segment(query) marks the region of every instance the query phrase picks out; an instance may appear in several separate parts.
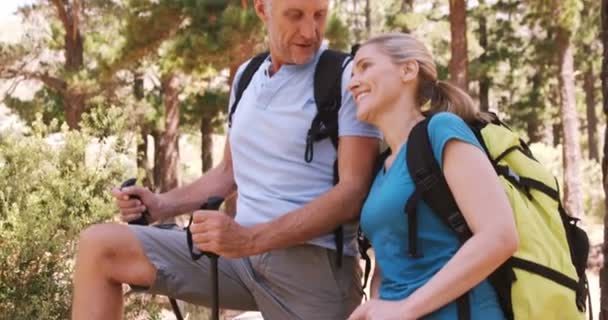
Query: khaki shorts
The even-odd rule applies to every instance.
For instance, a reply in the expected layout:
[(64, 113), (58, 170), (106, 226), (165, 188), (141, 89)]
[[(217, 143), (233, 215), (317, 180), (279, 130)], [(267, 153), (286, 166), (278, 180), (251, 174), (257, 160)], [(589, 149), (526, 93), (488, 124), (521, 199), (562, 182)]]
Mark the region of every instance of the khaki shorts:
[[(265, 319), (273, 320), (278, 319), (345, 319), (360, 304), (363, 293), (361, 286), (361, 270), (356, 257), (344, 256), (342, 267), (336, 267), (336, 251), (316, 246), (304, 244), (245, 258), (233, 259), (220, 258), (218, 267), (219, 279), (219, 301), (221, 309), (252, 310), (260, 311)], [(199, 305), (209, 305), (211, 300), (209, 277), (209, 259), (204, 257), (195, 262), (191, 259), (187, 244), (185, 230), (165, 230), (153, 227), (131, 226), (132, 230), (141, 243), (148, 258), (157, 269), (157, 277), (152, 287), (145, 289), (137, 289), (150, 293), (165, 295)]]

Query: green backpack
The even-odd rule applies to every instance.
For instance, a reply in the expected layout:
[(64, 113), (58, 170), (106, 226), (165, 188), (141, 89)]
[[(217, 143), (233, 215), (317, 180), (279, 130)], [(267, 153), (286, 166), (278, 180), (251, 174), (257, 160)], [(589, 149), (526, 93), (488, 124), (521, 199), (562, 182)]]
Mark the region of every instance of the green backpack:
[[(494, 122), (469, 124), (491, 161), (507, 194), (513, 210), (519, 238), (519, 250), (488, 278), (498, 294), (500, 305), (508, 319), (582, 319), (586, 309), (585, 302), (588, 298), (588, 285), (585, 273), (589, 244), (586, 233), (577, 226), (578, 219), (568, 215), (561, 204), (558, 183), (554, 176), (535, 159), (527, 146), (519, 137), (494, 116)], [(427, 128), (432, 115), (415, 126), (410, 134), (407, 145), (407, 166), (416, 186), (415, 192), (407, 202), (405, 210), (408, 218), (409, 252), (413, 258), (419, 255), (417, 245), (416, 206), (423, 199), (457, 235), (462, 243), (471, 237), (471, 233), (454, 199), (439, 165), (433, 155)], [(470, 319), (468, 293), (457, 299), (459, 320)], [(382, 155), (388, 156), (390, 149)], [(589, 299), (589, 306), (591, 314), (591, 303)]]

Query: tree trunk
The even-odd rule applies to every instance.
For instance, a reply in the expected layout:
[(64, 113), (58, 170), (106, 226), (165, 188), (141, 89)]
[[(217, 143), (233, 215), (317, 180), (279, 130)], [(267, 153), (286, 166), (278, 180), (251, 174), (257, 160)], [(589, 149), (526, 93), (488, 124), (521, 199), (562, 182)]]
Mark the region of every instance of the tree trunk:
[[(487, 19), (483, 11), (479, 19), (479, 42), (481, 47), (484, 51), (480, 57), (480, 61), (483, 67), (483, 73), (479, 80), (479, 88), (480, 110), (483, 111), (489, 111), (489, 99), (490, 79), (487, 73), (489, 71), (487, 67), (488, 60), (487, 53), (489, 49), (488, 46)], [(485, 1), (481, 0), (479, 1), (480, 7), (485, 7)]]
[(201, 148), (202, 174), (206, 173), (213, 165), (213, 156), (212, 152), (213, 150), (212, 127), (211, 119), (207, 117), (203, 117), (201, 121), (201, 125), (200, 129), (201, 135)]
[[(64, 38), (65, 44), (64, 57), (65, 55), (65, 67), (67, 71), (73, 72), (77, 71), (81, 69), (84, 63), (84, 59), (83, 40), (79, 30), (78, 30), (73, 34), (67, 31)], [(73, 23), (69, 26), (73, 29)]]
[(449, 16), (451, 32), (451, 59), (449, 65), (450, 81), (457, 86), (466, 91), (468, 91), (468, 81), (467, 76), (468, 60), (467, 51), (466, 28), (466, 0), (449, 0), (449, 8), (450, 12)]
[(178, 143), (179, 135), (179, 102), (178, 97), (181, 87), (179, 76), (175, 73), (171, 73), (164, 76), (162, 80), (162, 87), (163, 101), (165, 108), (165, 126), (160, 138), (160, 148), (159, 152), (161, 169), (160, 170), (160, 180), (157, 184), (160, 192), (165, 192), (177, 187), (179, 183), (178, 178), (179, 152), (179, 147)]
[(562, 142), (562, 134), (563, 130), (562, 129), (562, 125), (560, 121), (559, 123), (555, 123), (552, 125), (553, 147), (559, 147)]
[[(233, 216), (236, 212), (236, 203), (238, 195), (238, 192), (234, 192), (233, 195), (230, 196), (225, 199), (225, 209), (224, 207), (225, 212)], [(229, 79), (234, 79), (236, 72), (238, 68), (238, 65), (233, 65), (232, 67), (231, 65)], [(226, 137), (227, 140), (230, 137)]]
[(366, 0), (365, 11), (365, 23), (367, 35), (368, 38), (371, 34), (371, 3), (370, 5), (371, 0)]
[(137, 144), (137, 165), (138, 171), (141, 170), (144, 174), (142, 181), (142, 185), (151, 190), (154, 191), (156, 190), (152, 170), (149, 165), (148, 148), (149, 147), (148, 140), (149, 130), (146, 125), (141, 125), (139, 134), (141, 135)]
[[(68, 73), (75, 73), (82, 69), (84, 62), (84, 57), (83, 38), (80, 31), (79, 18), (80, 1), (65, 1), (53, 0), (59, 18), (65, 31), (64, 42), (64, 56), (65, 60), (64, 67)], [(66, 90), (63, 94), (63, 98), (65, 117), (67, 123), (70, 129), (79, 129), (79, 125), (82, 115), (85, 110), (85, 98), (83, 92), (78, 92), (68, 84)]]
[[(608, 320), (608, 259), (605, 258), (608, 257), (608, 125), (606, 125), (604, 131), (604, 140), (602, 166), (603, 186), (605, 197), (604, 226), (604, 233), (602, 251), (604, 259), (602, 267), (600, 271), (600, 320)], [(601, 80), (603, 102), (602, 103), (604, 115), (608, 118), (608, 0), (602, 0), (601, 7), (601, 31), (600, 35), (603, 46), (603, 54)]]
[(599, 155), (597, 137), (597, 123), (598, 121), (596, 113), (596, 106), (595, 83), (596, 79), (591, 66), (589, 66), (585, 72), (583, 86), (585, 93), (587, 124), (587, 130), (589, 151), (588, 158), (599, 162)]
[[(538, 115), (538, 105), (540, 105), (543, 98), (541, 94), (540, 94), (543, 83), (545, 70), (544, 66), (540, 66), (537, 70), (532, 79), (532, 89), (530, 95), (530, 109), (526, 116), (527, 133), (529, 139), (529, 143), (532, 143), (541, 141), (543, 137), (541, 130), (541, 122)], [(555, 146), (559, 145), (559, 139), (560, 135), (557, 134), (553, 137), (558, 139), (554, 143)], [(557, 133), (561, 130), (561, 126), (553, 132)]]
[(160, 149), (161, 151), (161, 141), (162, 131), (156, 129), (151, 132), (153, 138), (154, 146), (154, 158), (153, 179), (156, 190), (160, 189), (159, 188), (162, 175), (162, 167)]
[[(144, 174), (142, 185), (152, 190), (155, 190), (151, 169), (149, 165), (148, 150), (148, 135), (150, 130), (147, 125), (143, 123), (143, 119), (139, 119), (140, 124), (139, 131), (140, 136), (137, 142), (137, 148), (136, 162), (138, 170), (143, 172)], [(133, 93), (137, 101), (140, 102), (144, 99), (144, 84), (143, 73), (137, 71), (134, 75)]]
[(576, 110), (574, 69), (573, 62), (573, 46), (571, 42), (571, 34), (569, 30), (559, 27), (557, 32), (556, 39), (558, 51), (560, 98), (560, 114), (562, 123), (563, 137), (564, 193), (564, 203), (565, 207), (570, 214), (576, 217), (582, 217), (582, 180), (580, 170), (581, 155), (580, 150), (580, 142), (579, 123)]
[(362, 39), (362, 32), (361, 27), (359, 24), (359, 15), (357, 3), (357, 2), (361, 0), (353, 0), (352, 3), (353, 12), (352, 17), (352, 25), (351, 29), (355, 39), (355, 43), (360, 43)]
[(85, 97), (81, 94), (76, 94), (72, 92), (70, 88), (68, 88), (68, 91), (64, 93), (63, 98), (64, 110), (66, 122), (69, 128), (75, 130), (80, 129), (80, 120), (81, 122), (83, 111), (84, 113)]
[[(83, 92), (78, 92), (68, 84), (67, 89), (63, 96), (64, 109), (66, 121), (70, 129), (79, 129), (82, 116), (85, 110), (85, 98)], [(76, 40), (67, 40), (72, 38), (66, 36), (65, 41), (66, 41), (65, 48), (65, 69), (69, 72), (78, 72), (83, 66), (83, 48), (82, 39), (79, 32), (78, 32)]]

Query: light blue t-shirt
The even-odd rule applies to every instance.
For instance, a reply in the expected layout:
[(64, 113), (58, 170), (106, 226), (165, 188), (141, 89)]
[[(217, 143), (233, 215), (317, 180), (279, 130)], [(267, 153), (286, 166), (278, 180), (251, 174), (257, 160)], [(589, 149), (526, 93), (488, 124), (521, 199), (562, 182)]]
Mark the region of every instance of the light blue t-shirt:
[[(333, 167), (336, 156), (336, 151), (331, 143), (330, 138), (314, 143), (314, 160), (308, 164), (305, 160), (306, 140), (307, 132), (317, 111), (313, 90), (313, 80), (316, 63), (324, 49), (320, 49), (308, 64), (296, 65), (283, 65), (271, 78), (268, 73), (270, 58), (265, 61), (254, 75), (248, 87), (244, 92), (233, 118), (233, 122), (229, 134), (235, 180), (238, 187), (238, 193), (236, 221), (245, 227), (268, 222), (305, 205), (331, 189), (333, 185)], [(370, 125), (357, 121), (354, 101), (351, 95), (346, 89), (350, 78), (352, 65), (348, 65), (343, 74), (342, 81), (342, 104), (338, 116), (340, 137), (351, 136), (381, 137), (379, 131)], [(356, 224), (344, 225), (344, 254), (356, 255)], [(332, 233), (309, 242), (323, 247), (335, 249), (334, 237)], [(233, 84), (233, 93), (243, 71), (248, 62), (240, 66)], [(235, 98), (232, 94), (229, 106)]]
[[(417, 209), (418, 219), (418, 230), (417, 247), (423, 256), (419, 258), (410, 258), (408, 250), (408, 223), (404, 208), (407, 201), (415, 189), (414, 183), (406, 166), (407, 145), (405, 143), (398, 152), (390, 168), (385, 172), (381, 169), (376, 177), (362, 211), (361, 220), (362, 229), (373, 245), (376, 258), (382, 272), (382, 280), (380, 290), (380, 299), (391, 300), (400, 300), (407, 297), (430, 280), (454, 255), (461, 245), (457, 236), (424, 202), (420, 201)], [(442, 166), (443, 152), (446, 143), (452, 139), (457, 139), (473, 145), (482, 148), (473, 133), (461, 118), (451, 113), (441, 113), (434, 116), (429, 123), (428, 132), (435, 157)], [(470, 291), (471, 319), (488, 320), (504, 318), (494, 290), (486, 279)], [(456, 303), (451, 303), (424, 318), (436, 320), (442, 319), (449, 320), (458, 319)]]

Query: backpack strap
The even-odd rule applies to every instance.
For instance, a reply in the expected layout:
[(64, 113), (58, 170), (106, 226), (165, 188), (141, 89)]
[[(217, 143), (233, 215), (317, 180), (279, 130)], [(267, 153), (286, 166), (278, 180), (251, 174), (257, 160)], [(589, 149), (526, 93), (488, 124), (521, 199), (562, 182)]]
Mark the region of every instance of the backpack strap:
[[(329, 137), (336, 150), (338, 146), (338, 113), (342, 103), (342, 86), (341, 86), (343, 71), (352, 58), (349, 54), (328, 49), (322, 53), (316, 66), (314, 77), (314, 97), (317, 108), (317, 114), (314, 118), (308, 131), (306, 143), (305, 158), (306, 162), (311, 162), (314, 156), (313, 143)], [(335, 176), (334, 182), (337, 182), (337, 176)]]
[[(466, 241), (472, 234), (454, 199), (437, 160), (435, 159), (428, 134), (428, 126), (433, 116), (428, 117), (414, 126), (409, 136), (407, 144), (407, 154), (406, 165), (415, 184), (415, 190), (408, 200), (405, 206), (405, 211), (408, 218), (408, 237), (409, 255), (415, 258), (422, 256), (417, 247), (417, 211), (418, 203), (422, 200), (436, 213), (438, 217), (456, 233), (461, 242)], [(470, 311), (469, 296), (466, 292), (456, 300), (458, 308), (458, 320), (470, 320)]]
[(260, 54), (251, 59), (251, 60), (246, 67), (241, 76), (238, 82), (235, 94), (235, 98), (230, 110), (228, 118), (228, 124), (230, 129), (232, 125), (232, 118), (241, 99), (244, 92), (247, 88), (256, 72), (269, 55), (269, 52), (265, 52)]
[[(338, 113), (342, 103), (342, 77), (345, 67), (352, 58), (349, 54), (328, 49), (323, 51), (315, 68), (314, 79), (314, 98), (317, 108), (317, 113), (312, 122), (307, 134), (306, 140), (305, 161), (309, 163), (313, 160), (314, 154), (313, 143), (330, 137), (332, 144), (337, 151), (338, 147), (339, 134)], [(344, 242), (343, 227), (339, 226), (333, 231), (337, 253), (337, 264), (340, 268), (342, 264), (343, 248)], [(335, 186), (339, 181), (338, 162), (336, 158), (334, 162), (333, 180)]]
[[(412, 130), (409, 136), (407, 146), (407, 167), (414, 182), (420, 197), (439, 217), (445, 223), (457, 234), (461, 242), (465, 241), (473, 235), (470, 231), (462, 214), (455, 201), (443, 174), (440, 166), (434, 156), (428, 133), (428, 126), (432, 117), (432, 115), (416, 125)], [(409, 199), (405, 209), (408, 215), (416, 211), (417, 203), (411, 203)], [(410, 197), (411, 200), (416, 197)]]

